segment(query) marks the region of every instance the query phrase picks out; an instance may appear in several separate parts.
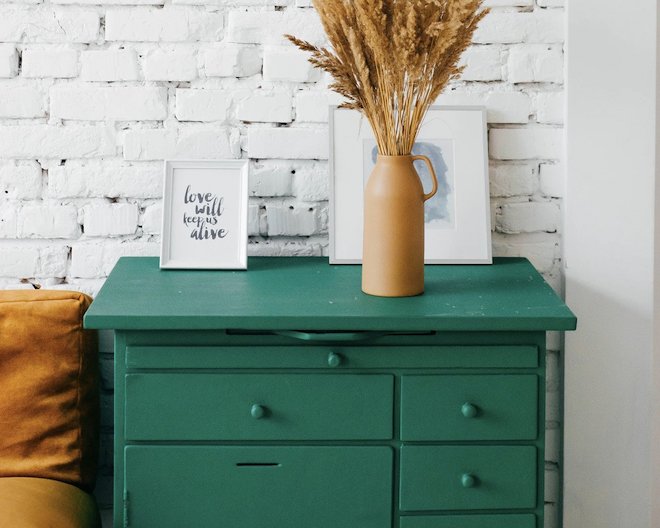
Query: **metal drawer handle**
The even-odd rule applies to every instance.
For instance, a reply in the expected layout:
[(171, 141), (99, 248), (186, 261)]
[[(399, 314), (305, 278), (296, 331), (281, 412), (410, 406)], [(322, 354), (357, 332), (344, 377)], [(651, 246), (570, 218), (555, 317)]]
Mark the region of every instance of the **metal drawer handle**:
[(251, 416), (255, 419), (260, 419), (265, 417), (267, 413), (267, 409), (265, 406), (258, 404), (253, 404), (251, 407), (250, 412)]
[(462, 415), (467, 418), (473, 418), (477, 416), (479, 412), (479, 411), (478, 407), (473, 404), (467, 402), (462, 405), (461, 410)]
[(477, 484), (477, 478), (473, 475), (469, 473), (466, 473), (462, 475), (461, 479), (461, 483), (464, 488), (472, 488), (476, 486)]
[(386, 332), (363, 332), (341, 333), (315, 333), (295, 331), (275, 331), (274, 334), (299, 340), (311, 342), (354, 342), (365, 341), (386, 335)]
[(328, 355), (327, 362), (329, 367), (336, 368), (340, 366), (342, 362), (343, 358), (340, 354), (334, 352), (330, 352)]

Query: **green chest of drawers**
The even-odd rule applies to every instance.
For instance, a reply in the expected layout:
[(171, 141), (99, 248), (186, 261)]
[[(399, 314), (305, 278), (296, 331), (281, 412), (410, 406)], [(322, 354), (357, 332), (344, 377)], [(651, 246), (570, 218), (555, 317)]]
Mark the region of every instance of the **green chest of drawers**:
[(85, 317), (86, 327), (115, 330), (115, 526), (147, 528), (543, 528), (545, 330), (573, 330), (575, 317), (525, 259), (496, 259), (494, 266), (427, 267), (425, 296), (403, 299), (374, 298), (361, 294), (359, 266), (329, 266), (324, 259), (252, 258), (248, 272), (159, 271), (157, 258), (122, 258)]

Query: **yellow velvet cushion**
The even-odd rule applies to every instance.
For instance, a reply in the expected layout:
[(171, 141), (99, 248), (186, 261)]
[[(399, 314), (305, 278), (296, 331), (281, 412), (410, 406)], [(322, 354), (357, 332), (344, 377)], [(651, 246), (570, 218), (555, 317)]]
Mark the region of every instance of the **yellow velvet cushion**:
[(88, 296), (75, 292), (32, 290), (0, 291), (0, 385), (2, 392), (0, 399), (0, 477), (39, 477), (60, 481), (91, 490), (95, 482), (98, 453), (99, 405), (98, 388), (98, 360), (96, 335), (82, 329), (82, 317), (92, 300)]
[(95, 501), (91, 496), (74, 486), (60, 482), (47, 479), (18, 477), (0, 478), (0, 528), (100, 528), (99, 514)]

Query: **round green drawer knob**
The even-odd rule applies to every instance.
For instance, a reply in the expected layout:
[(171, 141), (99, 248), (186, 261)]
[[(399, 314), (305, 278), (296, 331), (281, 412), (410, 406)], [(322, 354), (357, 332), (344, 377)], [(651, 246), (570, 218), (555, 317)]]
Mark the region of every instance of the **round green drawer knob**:
[(262, 405), (258, 404), (253, 404), (251, 407), (250, 413), (252, 417), (256, 419), (260, 419), (264, 417), (266, 415), (267, 411), (266, 407)]
[(472, 418), (476, 417), (479, 411), (477, 407), (474, 405), (470, 403), (464, 403), (461, 409), (461, 411), (464, 417), (468, 418)]
[(461, 479), (461, 483), (464, 488), (472, 488), (476, 486), (477, 485), (477, 481), (476, 477), (471, 474), (467, 473), (462, 475)]
[(341, 355), (337, 353), (332, 352), (328, 354), (327, 362), (329, 367), (331, 367), (335, 368), (340, 366), (342, 362), (342, 357)]

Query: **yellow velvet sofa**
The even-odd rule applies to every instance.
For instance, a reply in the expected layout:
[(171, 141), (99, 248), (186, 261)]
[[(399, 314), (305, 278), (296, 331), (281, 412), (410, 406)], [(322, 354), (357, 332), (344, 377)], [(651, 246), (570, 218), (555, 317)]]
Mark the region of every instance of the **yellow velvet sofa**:
[(99, 511), (91, 493), (96, 479), (99, 433), (98, 357), (96, 335), (82, 329), (82, 316), (91, 302), (88, 296), (75, 292), (32, 290), (0, 291), (0, 528), (100, 528)]

